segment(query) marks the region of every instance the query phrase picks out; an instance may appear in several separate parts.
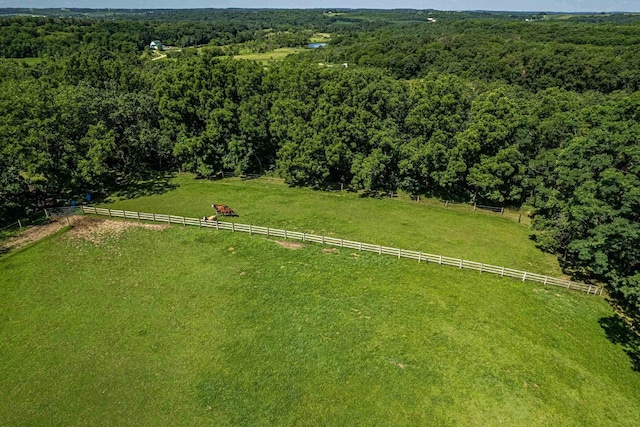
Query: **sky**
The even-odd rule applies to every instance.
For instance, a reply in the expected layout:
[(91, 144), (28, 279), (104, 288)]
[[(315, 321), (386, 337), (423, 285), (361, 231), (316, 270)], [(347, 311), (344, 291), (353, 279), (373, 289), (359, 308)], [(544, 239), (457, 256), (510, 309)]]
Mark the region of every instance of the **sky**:
[(318, 8), (326, 9), (335, 8), (361, 8), (380, 9), (403, 8), (449, 10), (485, 10), (518, 11), (595, 12), (625, 11), (630, 12), (640, 12), (640, 0), (454, 0), (324, 0), (320, 2), (311, 0), (0, 0), (0, 8), (9, 7), (55, 8), (59, 7), (76, 8), (228, 8)]

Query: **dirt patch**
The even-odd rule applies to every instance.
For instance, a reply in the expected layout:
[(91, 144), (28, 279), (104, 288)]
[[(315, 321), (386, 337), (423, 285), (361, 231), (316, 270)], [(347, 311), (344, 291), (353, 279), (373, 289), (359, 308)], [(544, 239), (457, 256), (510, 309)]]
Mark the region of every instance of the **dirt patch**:
[(28, 244), (42, 239), (53, 234), (69, 224), (72, 227), (66, 235), (73, 239), (80, 239), (88, 241), (98, 245), (102, 243), (105, 239), (119, 236), (125, 230), (136, 227), (154, 230), (161, 230), (167, 228), (168, 225), (143, 224), (139, 223), (124, 221), (106, 220), (93, 217), (72, 215), (74, 216), (53, 218), (40, 225), (31, 227), (23, 231), (23, 232), (0, 245), (0, 254), (22, 247)]
[(324, 248), (323, 247), (322, 252), (326, 254), (327, 253), (337, 253), (340, 251), (336, 248)]
[(67, 235), (73, 238), (80, 239), (88, 241), (96, 245), (100, 245), (107, 239), (114, 238), (120, 236), (125, 230), (133, 228), (143, 228), (153, 230), (162, 230), (168, 227), (168, 225), (145, 224), (133, 222), (108, 220), (93, 217), (83, 216), (74, 216), (71, 220), (72, 228)]
[(295, 250), (305, 247), (306, 245), (301, 243), (285, 241), (275, 240), (270, 240), (285, 248)]
[(0, 254), (22, 247), (28, 244), (39, 240), (53, 234), (68, 224), (67, 223), (65, 218), (54, 218), (40, 225), (34, 226), (26, 229), (18, 235), (0, 244)]
[(393, 360), (389, 360), (390, 363), (402, 369), (404, 369), (408, 367), (409, 365), (405, 363), (401, 363), (397, 361)]

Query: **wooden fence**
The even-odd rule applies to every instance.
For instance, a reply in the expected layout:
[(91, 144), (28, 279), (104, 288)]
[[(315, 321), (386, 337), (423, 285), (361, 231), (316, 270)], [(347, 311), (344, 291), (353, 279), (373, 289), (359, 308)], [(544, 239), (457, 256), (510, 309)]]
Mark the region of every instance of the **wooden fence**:
[(586, 284), (498, 266), (438, 255), (353, 241), (331, 237), (259, 226), (219, 221), (208, 221), (203, 219), (163, 214), (148, 213), (81, 206), (82, 213), (137, 220), (151, 221), (163, 223), (212, 228), (237, 232), (289, 239), (300, 240), (304, 242), (311, 242), (376, 253), (380, 255), (389, 255), (399, 258), (406, 258), (422, 262), (456, 267), (462, 269), (467, 269), (509, 277), (525, 281), (529, 281), (576, 290), (596, 295), (602, 295), (603, 290), (600, 286)]
[(20, 230), (24, 227), (38, 224), (45, 220), (49, 215), (46, 209), (35, 212), (35, 213), (30, 216), (21, 218), (11, 223), (0, 226), (0, 232), (7, 230)]

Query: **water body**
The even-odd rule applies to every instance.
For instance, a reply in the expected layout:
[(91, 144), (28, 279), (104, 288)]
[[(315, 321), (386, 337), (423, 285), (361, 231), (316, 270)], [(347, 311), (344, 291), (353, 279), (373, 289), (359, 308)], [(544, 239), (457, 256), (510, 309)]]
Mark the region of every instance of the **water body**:
[(306, 46), (313, 49), (314, 49), (326, 46), (327, 43), (311, 43)]

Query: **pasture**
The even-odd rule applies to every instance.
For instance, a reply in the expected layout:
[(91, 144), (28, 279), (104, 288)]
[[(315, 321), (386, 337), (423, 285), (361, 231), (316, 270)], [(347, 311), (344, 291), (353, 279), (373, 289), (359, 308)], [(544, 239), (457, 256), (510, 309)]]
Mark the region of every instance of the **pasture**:
[[(473, 272), (350, 250), (191, 227), (148, 225), (88, 218), (72, 220), (74, 227), (0, 259), (0, 425), (120, 425), (523, 425), (591, 425), (634, 426), (640, 417), (640, 373), (625, 351), (625, 330), (604, 299), (575, 292)], [(356, 194), (319, 192), (258, 180), (198, 181), (188, 174), (170, 180), (136, 184), (103, 206), (200, 217), (212, 213), (211, 203), (227, 204), (241, 215), (236, 221), (356, 239), (558, 273), (554, 260), (537, 251), (528, 237), (528, 227), (496, 215), (462, 212), (398, 200), (359, 198)]]
[(27, 57), (29, 58), (25, 58), (13, 59), (14, 60), (23, 63), (27, 65), (35, 65), (40, 64), (43, 60), (43, 58), (39, 57)]
[(279, 48), (269, 51), (262, 53), (254, 53), (250, 52), (238, 54), (233, 56), (234, 59), (239, 59), (252, 60), (263, 64), (267, 64), (274, 61), (279, 61), (283, 59), (287, 56), (292, 54), (296, 54), (305, 50), (302, 48), (298, 48), (287, 47), (283, 48)]
[(144, 183), (123, 193), (121, 197), (113, 197), (104, 207), (137, 211), (200, 217), (214, 213), (210, 204), (227, 204), (241, 216), (227, 220), (244, 223), (338, 237), (352, 240), (426, 252), (508, 267), (560, 277), (562, 273), (554, 256), (540, 252), (529, 238), (531, 228), (495, 214), (480, 212), (473, 213), (447, 209), (442, 205), (419, 204), (406, 200), (363, 198), (352, 192), (323, 192), (302, 188), (293, 188), (261, 179), (244, 181), (234, 178), (215, 181), (193, 179), (193, 175), (183, 174), (169, 181)]
[(317, 245), (289, 246), (273, 239), (175, 226), (163, 229), (124, 228), (97, 221), (88, 231), (83, 225), (0, 260), (0, 361), (0, 423), (40, 425), (104, 424), (151, 425), (529, 425), (634, 425), (640, 416), (640, 379), (620, 345), (613, 345), (606, 337), (618, 331), (612, 311), (601, 298), (500, 278), (342, 249), (328, 250)]

